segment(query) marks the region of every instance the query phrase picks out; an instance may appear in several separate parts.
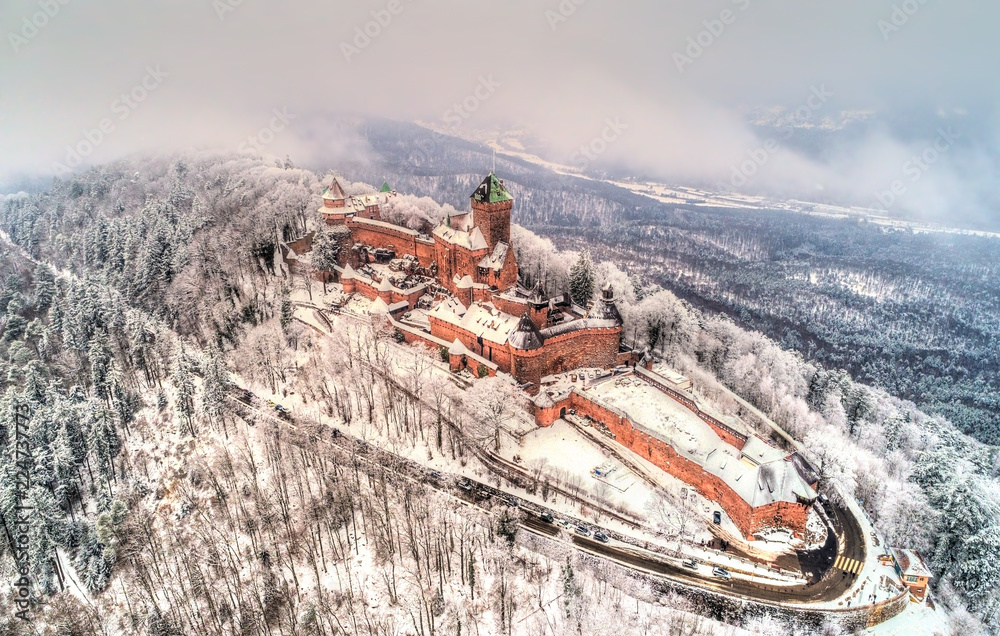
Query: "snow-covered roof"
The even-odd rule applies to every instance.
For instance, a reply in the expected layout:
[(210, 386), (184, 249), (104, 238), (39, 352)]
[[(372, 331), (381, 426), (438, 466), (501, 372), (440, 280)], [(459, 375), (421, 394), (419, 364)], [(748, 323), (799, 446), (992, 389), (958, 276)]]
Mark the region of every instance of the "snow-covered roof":
[(612, 328), (620, 326), (620, 322), (614, 320), (591, 318), (586, 318), (577, 320), (567, 321), (541, 330), (542, 336), (546, 339), (579, 330), (595, 328)]
[(383, 277), (381, 281), (378, 286), (378, 291), (382, 292), (387, 291), (392, 291), (394, 288), (388, 277)]
[(457, 337), (452, 344), (449, 349), (449, 354), (454, 355), (465, 355), (469, 353), (468, 349), (465, 346)]
[(355, 213), (353, 209), (345, 207), (339, 208), (332, 208), (325, 206), (318, 208), (318, 212), (324, 215), (329, 216), (341, 216), (352, 215)]
[[(439, 303), (428, 312), (429, 316), (450, 322), (453, 324), (458, 324), (458, 320), (463, 316), (467, 310), (463, 304), (453, 297), (449, 297)], [(454, 320), (452, 316), (458, 316)]]
[(350, 264), (346, 264), (341, 274), (341, 280), (350, 280), (356, 278), (357, 274)]
[(509, 248), (508, 244), (502, 241), (497, 243), (492, 254), (484, 257), (479, 264), (479, 267), (491, 269), (498, 271), (503, 268)]
[(376, 298), (371, 304), (368, 312), (372, 315), (386, 314), (390, 313), (389, 308), (385, 301), (380, 298)]
[(472, 194), (471, 198), (479, 202), (494, 203), (512, 200), (512, 197), (505, 187), (503, 182), (492, 171), (483, 181)]
[(389, 229), (395, 232), (409, 235), (415, 237), (419, 236), (419, 232), (405, 227), (385, 222), (372, 219), (360, 218), (356, 218), (351, 222), (358, 224), (369, 225), (378, 228)]
[(932, 577), (933, 575), (916, 552), (906, 549), (894, 549), (894, 555), (896, 560), (905, 576)]
[(606, 283), (602, 289), (602, 293), (600, 297), (595, 300), (591, 309), (587, 314), (587, 318), (594, 319), (615, 321), (620, 325), (623, 321), (614, 301), (614, 292), (610, 283)]
[(581, 393), (588, 399), (594, 399), (626, 414), (631, 422), (642, 431), (671, 445), (679, 455), (699, 465), (707, 472), (720, 478), (738, 495), (751, 506), (756, 507), (779, 501), (793, 502), (815, 499), (816, 493), (802, 478), (793, 463), (785, 458), (785, 454), (769, 446), (764, 442), (751, 436), (748, 445), (755, 461), (744, 460), (740, 450), (722, 440), (712, 428), (685, 406), (653, 386), (641, 380), (639, 376), (629, 376), (620, 380), (603, 382)]
[(428, 314), (433, 317), (457, 326), (484, 340), (499, 345), (505, 344), (518, 323), (518, 319), (508, 314), (501, 312), (489, 305), (483, 305), (475, 302), (467, 309), (454, 299), (449, 299), (440, 303)]
[(469, 232), (454, 229), (445, 224), (441, 224), (434, 230), (433, 234), (448, 243), (474, 251), (484, 250), (488, 249), (488, 245), (480, 229), (476, 226)]
[(541, 348), (545, 340), (537, 327), (530, 319), (526, 313), (521, 318), (518, 323), (517, 328), (510, 334), (509, 339), (510, 344), (515, 348), (521, 350), (532, 350)]
[(347, 198), (347, 194), (343, 189), (338, 180), (334, 177), (332, 180), (331, 185), (323, 190), (322, 198), (333, 200), (342, 200)]
[[(671, 370), (657, 367), (654, 371), (672, 384), (677, 385), (683, 384), (689, 381), (689, 379), (681, 374)], [(648, 354), (648, 349), (644, 352)]]
[(757, 464), (762, 464), (783, 459), (789, 455), (785, 452), (768, 444), (763, 440), (755, 435), (750, 435), (741, 451), (743, 455), (750, 459)]
[(454, 214), (449, 217), (450, 222), (449, 226), (460, 231), (467, 231), (470, 229), (473, 219), (471, 211)]

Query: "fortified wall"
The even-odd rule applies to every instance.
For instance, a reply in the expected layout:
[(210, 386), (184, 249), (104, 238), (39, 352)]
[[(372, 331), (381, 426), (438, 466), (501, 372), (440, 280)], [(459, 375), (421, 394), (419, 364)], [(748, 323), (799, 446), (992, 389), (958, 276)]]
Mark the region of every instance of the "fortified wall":
[[(548, 427), (571, 410), (579, 417), (589, 418), (605, 427), (615, 441), (674, 477), (697, 489), (704, 497), (719, 504), (748, 540), (753, 540), (755, 533), (768, 528), (788, 528), (799, 538), (804, 538), (809, 508), (813, 500), (777, 501), (755, 506), (734, 490), (730, 484), (694, 461), (678, 453), (672, 444), (659, 435), (637, 423), (626, 413), (574, 388), (553, 400), (543, 396), (535, 399), (535, 418), (539, 426)], [(742, 449), (747, 440), (746, 436), (712, 418), (718, 425), (710, 425), (724, 443)], [(702, 417), (692, 399), (683, 405)], [(785, 470), (795, 470), (788, 461)], [(733, 457), (730, 461), (737, 462), (739, 458)], [(645, 370), (638, 367), (637, 374)], [(674, 398), (671, 391), (667, 396)]]

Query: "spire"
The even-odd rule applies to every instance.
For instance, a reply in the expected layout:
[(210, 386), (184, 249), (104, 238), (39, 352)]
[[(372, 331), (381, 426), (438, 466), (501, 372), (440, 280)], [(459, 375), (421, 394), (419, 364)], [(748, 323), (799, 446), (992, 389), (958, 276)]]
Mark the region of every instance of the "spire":
[(544, 295), (544, 290), (542, 286), (540, 279), (536, 283), (531, 292), (531, 298), (533, 303), (540, 304), (545, 300)]
[(593, 305), (587, 316), (589, 318), (608, 320), (613, 320), (620, 324), (624, 322), (615, 304), (614, 291), (609, 281), (602, 287), (601, 296)]
[(544, 338), (541, 333), (529, 317), (527, 313), (524, 313), (515, 330), (510, 335), (508, 339), (510, 343), (514, 348), (522, 350), (532, 350), (541, 348), (544, 342)]
[(496, 203), (513, 200), (513, 198), (504, 186), (503, 181), (496, 176), (492, 171), (482, 182), (473, 193), (470, 197), (475, 201), (481, 203)]
[(336, 176), (332, 177), (330, 186), (324, 191), (324, 195), (329, 195), (330, 198), (339, 199), (346, 199), (347, 195)]

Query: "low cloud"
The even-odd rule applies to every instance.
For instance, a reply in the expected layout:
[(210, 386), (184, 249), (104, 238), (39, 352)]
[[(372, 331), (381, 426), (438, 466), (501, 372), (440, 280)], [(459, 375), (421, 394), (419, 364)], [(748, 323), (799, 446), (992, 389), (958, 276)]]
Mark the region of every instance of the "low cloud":
[[(571, 165), (615, 118), (629, 126), (587, 160), (587, 168), (616, 168), (680, 183), (732, 185), (732, 170), (774, 136), (778, 146), (743, 188), (802, 197), (822, 197), (877, 208), (877, 194), (902, 177), (906, 160), (935, 141), (937, 127), (951, 124), (962, 137), (894, 201), (891, 211), (951, 222), (989, 222), (997, 196), (997, 42), (990, 32), (1000, 8), (966, 0), (920, 3), (917, 12), (891, 0), (849, 4), (805, 3), (789, 6), (754, 0), (635, 2), (626, 7), (603, 0), (511, 1), (502, 6), (477, 0), (265, 3), (258, 0), (229, 1), (189, 0), (151, 5), (114, 0), (98, 3), (55, 0), (48, 15), (39, 0), (13, 0), (0, 7), (0, 27), (8, 47), (0, 52), (0, 183), (52, 171), (112, 110), (114, 102), (132, 91), (151, 67), (169, 73), (81, 162), (104, 162), (132, 153), (205, 148), (257, 150), (309, 165), (370, 157), (368, 145), (346, 122), (369, 116), (450, 123), (459, 132), (506, 125), (526, 131), (551, 158)], [(749, 113), (795, 111), (819, 84), (835, 94), (807, 125), (762, 124)], [(275, 109), (295, 116), (272, 129)], [(678, 68), (678, 55), (691, 60)]]

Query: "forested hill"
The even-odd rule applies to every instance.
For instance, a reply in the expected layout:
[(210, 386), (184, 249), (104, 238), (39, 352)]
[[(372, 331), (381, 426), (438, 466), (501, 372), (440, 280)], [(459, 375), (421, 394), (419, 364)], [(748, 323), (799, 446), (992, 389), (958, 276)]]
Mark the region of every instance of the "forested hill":
[(207, 156), (187, 160), (147, 159), (100, 166), (79, 179), (56, 181), (47, 193), (25, 197), (9, 196), (4, 206), (2, 229), (34, 258), (76, 275), (85, 283), (92, 279), (118, 292), (123, 303), (145, 309), (185, 335), (189, 333), (202, 342), (217, 338), (232, 340), (241, 324), (260, 322), (270, 313), (270, 301), (264, 296), (277, 242), (301, 236), (320, 203), (318, 177), (311, 172), (245, 158)]
[[(91, 624), (113, 615), (147, 634), (200, 633), (231, 633), (240, 625), (253, 625), (240, 633), (290, 633), (301, 624), (315, 625), (324, 602), (381, 620), (389, 615), (355, 596), (350, 571), (327, 598), (316, 600), (300, 589), (300, 577), (317, 568), (332, 539), (349, 555), (361, 539), (378, 548), (379, 566), (399, 573), (413, 566), (421, 589), (410, 601), (426, 617), (439, 610), (468, 626), (463, 602), (437, 601), (445, 575), (462, 591), (468, 566), (478, 582), (487, 570), (517, 579), (509, 558), (496, 555), (494, 529), (433, 505), (419, 514), (442, 516), (427, 528), (468, 526), (479, 556), (443, 536), (419, 535), (465, 564), (449, 575), (413, 564), (399, 543), (399, 524), (427, 494), (416, 490), (392, 494), (379, 479), (360, 479), (314, 447), (292, 447), (286, 438), (252, 439), (225, 398), (230, 369), (257, 385), (307, 395), (327, 412), (389, 428), (388, 384), (357, 376), (348, 355), (312, 342), (290, 318), (288, 286), (298, 284), (273, 271), (276, 244), (318, 226), (320, 174), (250, 158), (197, 155), (180, 158), (137, 159), (99, 167), (54, 184), (46, 193), (3, 200), (0, 227), (9, 238), (0, 265), (0, 465), (0, 509), (8, 519), (14, 513), (13, 406), (26, 403), (34, 411), (29, 428), (36, 480), (29, 495), (42, 520), (30, 536), (32, 575), (45, 595), (58, 592), (53, 568), (66, 558), (96, 602), (85, 609), (68, 595), (54, 595), (48, 611), (57, 614), (70, 604)], [(703, 312), (655, 284), (670, 268), (623, 271), (612, 262), (597, 263), (595, 280), (615, 283), (628, 335), (639, 346), (651, 346), (671, 365), (694, 378), (710, 397), (725, 400), (720, 383), (742, 395), (805, 443), (832, 496), (842, 491), (863, 500), (892, 544), (924, 549), (939, 582), (938, 596), (956, 608), (963, 602), (988, 622), (1000, 606), (995, 577), (1000, 559), (1000, 508), (996, 452), (908, 403), (856, 382), (842, 370), (825, 369), (718, 314)], [(548, 281), (565, 280), (570, 254), (555, 251), (551, 242), (515, 227), (515, 249), (524, 272)], [(475, 171), (440, 178), (464, 209)], [(0, 574), (12, 573), (8, 539), (0, 535)], [(409, 185), (430, 182), (412, 175), (391, 185), (405, 194)], [(0, 631), (5, 627), (8, 599), (0, 596)], [(430, 416), (430, 410), (405, 405), (401, 410)], [(345, 529), (356, 512), (361, 533)], [(628, 258), (596, 245), (628, 267)], [(245, 549), (229, 552), (230, 536)]]
[[(757, 329), (833, 371), (843, 368), (856, 378), (942, 415), (976, 438), (991, 444), (1000, 444), (1000, 238), (896, 230), (855, 220), (825, 218), (777, 210), (712, 209), (688, 205), (665, 205), (600, 181), (563, 176), (521, 160), (497, 156), (497, 169), (515, 193), (514, 220), (568, 249), (587, 249), (705, 309), (723, 312), (747, 327)], [(464, 209), (478, 175), (491, 167), (490, 149), (406, 123), (372, 121), (360, 128), (379, 159), (342, 167), (349, 177), (373, 183), (387, 176), (398, 191), (431, 196)]]

